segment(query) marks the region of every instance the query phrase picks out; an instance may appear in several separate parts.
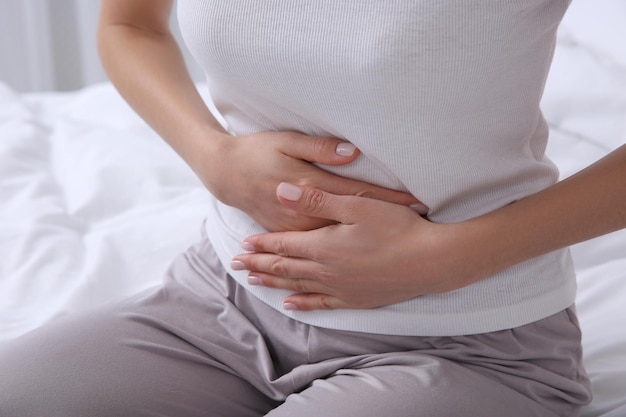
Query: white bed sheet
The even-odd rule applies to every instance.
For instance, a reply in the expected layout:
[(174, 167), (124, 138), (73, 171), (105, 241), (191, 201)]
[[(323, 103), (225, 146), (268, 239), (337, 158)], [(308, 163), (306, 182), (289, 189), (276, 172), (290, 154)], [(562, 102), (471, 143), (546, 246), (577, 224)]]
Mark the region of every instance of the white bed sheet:
[[(187, 166), (125, 105), (110, 84), (96, 85), (73, 93), (17, 94), (0, 82), (0, 344), (59, 316), (76, 312), (129, 295), (157, 283), (171, 259), (197, 239), (209, 196)], [(626, 30), (626, 3), (621, 0), (575, 1), (560, 30), (558, 47), (543, 103), (545, 114), (552, 128), (552, 139), (548, 152), (566, 177), (626, 142)], [(584, 410), (583, 416), (626, 417), (626, 278), (626, 230), (573, 247), (579, 282), (578, 310), (584, 333), (584, 355), (596, 396), (592, 404)]]

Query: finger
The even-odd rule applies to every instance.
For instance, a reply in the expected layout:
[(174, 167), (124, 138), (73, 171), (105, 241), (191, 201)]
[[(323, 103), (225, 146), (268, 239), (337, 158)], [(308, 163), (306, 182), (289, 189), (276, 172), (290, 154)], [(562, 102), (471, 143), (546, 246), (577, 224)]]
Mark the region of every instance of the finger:
[(340, 299), (328, 294), (318, 293), (300, 293), (289, 296), (285, 299), (283, 305), (285, 310), (295, 311), (296, 310), (301, 311), (324, 310), (329, 310), (351, 308), (359, 308), (354, 306), (349, 305)]
[(316, 185), (316, 187), (333, 194), (344, 195), (350, 195), (375, 199), (392, 203), (411, 207), (420, 214), (427, 214), (428, 208), (419, 200), (410, 193), (386, 188), (377, 186), (369, 183), (337, 176), (330, 173), (325, 173), (324, 177)]
[(345, 224), (351, 224), (356, 221), (359, 213), (367, 212), (367, 205), (372, 204), (375, 200), (352, 196), (335, 195), (316, 188), (302, 187), (283, 182), (277, 186), (277, 195), (281, 202), (301, 214), (309, 216), (331, 220)]
[(282, 256), (271, 253), (250, 253), (235, 256), (231, 263), (231, 267), (235, 270), (248, 270), (251, 274), (261, 278), (267, 276), (290, 279), (312, 279), (319, 275), (319, 264), (313, 261), (305, 259)]
[(249, 273), (248, 280), (248, 284), (261, 286), (278, 289), (282, 289), (298, 293), (326, 293), (330, 292), (329, 288), (317, 281), (303, 278), (284, 278), (258, 272), (254, 271)]
[[(285, 154), (291, 157), (321, 164), (334, 166), (347, 164), (355, 160), (360, 152), (352, 143), (337, 138), (327, 137), (316, 137), (293, 133), (280, 143), (278, 149)], [(419, 214), (426, 214), (428, 210), (424, 204), (409, 193), (377, 186), (366, 182), (349, 179), (325, 172), (322, 183), (315, 186), (335, 194), (361, 196), (413, 207)]]
[(318, 137), (295, 134), (287, 137), (285, 141), (280, 143), (279, 150), (290, 157), (316, 163), (333, 166), (346, 164), (351, 162), (357, 158), (359, 151), (354, 145), (349, 142), (337, 138), (325, 137)]
[[(324, 234), (326, 227), (304, 232), (295, 231), (267, 233), (249, 236), (241, 244), (242, 249), (252, 255), (264, 253), (278, 255), (284, 257), (306, 259), (318, 262), (323, 257), (328, 257), (327, 252), (320, 243), (325, 241)], [(236, 255), (234, 259), (245, 258), (246, 260), (252, 258), (246, 256), (247, 254)]]

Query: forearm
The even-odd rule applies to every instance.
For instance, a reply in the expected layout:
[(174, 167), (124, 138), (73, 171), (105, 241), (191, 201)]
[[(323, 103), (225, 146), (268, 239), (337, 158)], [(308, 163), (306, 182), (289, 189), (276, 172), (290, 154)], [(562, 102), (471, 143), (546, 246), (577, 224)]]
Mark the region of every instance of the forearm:
[(459, 225), (467, 231), (468, 240), (464, 242), (469, 256), (482, 265), (475, 267), (477, 272), (472, 279), (479, 279), (523, 261), (574, 244), (594, 238), (626, 227), (626, 146), (623, 146), (591, 166), (543, 191), (494, 212)]
[(269, 233), (247, 237), (242, 245), (246, 252), (234, 257), (231, 268), (250, 271), (249, 284), (290, 290), (296, 292), (284, 300), (290, 309), (373, 308), (391, 304), (426, 294), (441, 293), (460, 289), (528, 259), (626, 227), (626, 145), (574, 176), (536, 194), (480, 217), (457, 223), (432, 223), (401, 206), (367, 198), (337, 195), (310, 187), (300, 187), (290, 184), (279, 186), (278, 193), (283, 204), (298, 213), (334, 220), (333, 226), (300, 233)]
[(98, 31), (98, 45), (102, 61), (112, 82), (133, 109), (193, 167), (201, 161), (196, 161), (198, 146), (210, 146), (221, 136), (225, 135), (224, 130), (211, 114), (198, 92), (187, 70), (180, 49), (165, 23), (157, 28), (151, 26), (129, 23), (107, 12), (104, 4)]

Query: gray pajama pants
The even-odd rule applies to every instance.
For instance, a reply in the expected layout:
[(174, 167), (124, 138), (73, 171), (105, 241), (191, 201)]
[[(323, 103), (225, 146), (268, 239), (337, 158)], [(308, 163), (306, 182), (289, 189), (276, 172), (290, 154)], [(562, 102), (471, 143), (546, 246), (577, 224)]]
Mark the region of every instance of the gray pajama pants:
[(589, 384), (581, 363), (580, 331), (572, 308), (538, 322), (514, 329), (479, 335), (455, 337), (423, 337), (385, 336), (317, 328), (292, 320), (257, 300), (226, 275), (206, 238), (174, 261), (161, 287), (106, 308), (58, 320), (0, 347), (0, 417), (187, 417), (206, 416), (237, 417), (251, 416), (292, 417), (365, 417), (468, 416), (529, 417), (576, 416), (578, 408), (590, 400)]

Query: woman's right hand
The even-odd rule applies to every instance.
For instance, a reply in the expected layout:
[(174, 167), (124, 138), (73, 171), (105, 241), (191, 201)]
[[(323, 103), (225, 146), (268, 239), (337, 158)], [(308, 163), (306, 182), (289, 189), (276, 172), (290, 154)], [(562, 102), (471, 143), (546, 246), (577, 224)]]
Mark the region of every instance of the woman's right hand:
[(286, 182), (313, 187), (335, 194), (363, 196), (408, 206), (420, 203), (410, 194), (380, 187), (364, 182), (335, 175), (318, 167), (312, 163), (334, 166), (348, 164), (358, 158), (359, 152), (351, 143), (334, 138), (309, 136), (295, 132), (280, 132), (268, 131), (245, 136), (234, 137), (224, 134), (214, 135), (205, 142), (205, 149), (198, 153), (190, 164), (209, 191), (220, 201), (243, 211), (268, 231), (311, 230), (331, 224), (329, 220), (305, 216), (288, 209), (276, 198), (276, 189), (279, 183)]
[(243, 137), (233, 137), (227, 134), (208, 109), (188, 73), (181, 53), (169, 28), (173, 0), (102, 0), (98, 33), (99, 51), (110, 78), (127, 101), (144, 120), (188, 163), (205, 185), (219, 200), (242, 210), (269, 231), (306, 230), (328, 225), (330, 221), (296, 214), (280, 203), (275, 194), (277, 185), (282, 182), (304, 185), (337, 194), (365, 196), (405, 205), (418, 202), (412, 196), (331, 174), (315, 166), (313, 162), (328, 165), (348, 164), (358, 157), (358, 150), (351, 156), (336, 155), (335, 149), (342, 141), (332, 138), (315, 138), (293, 132), (265, 132)]

